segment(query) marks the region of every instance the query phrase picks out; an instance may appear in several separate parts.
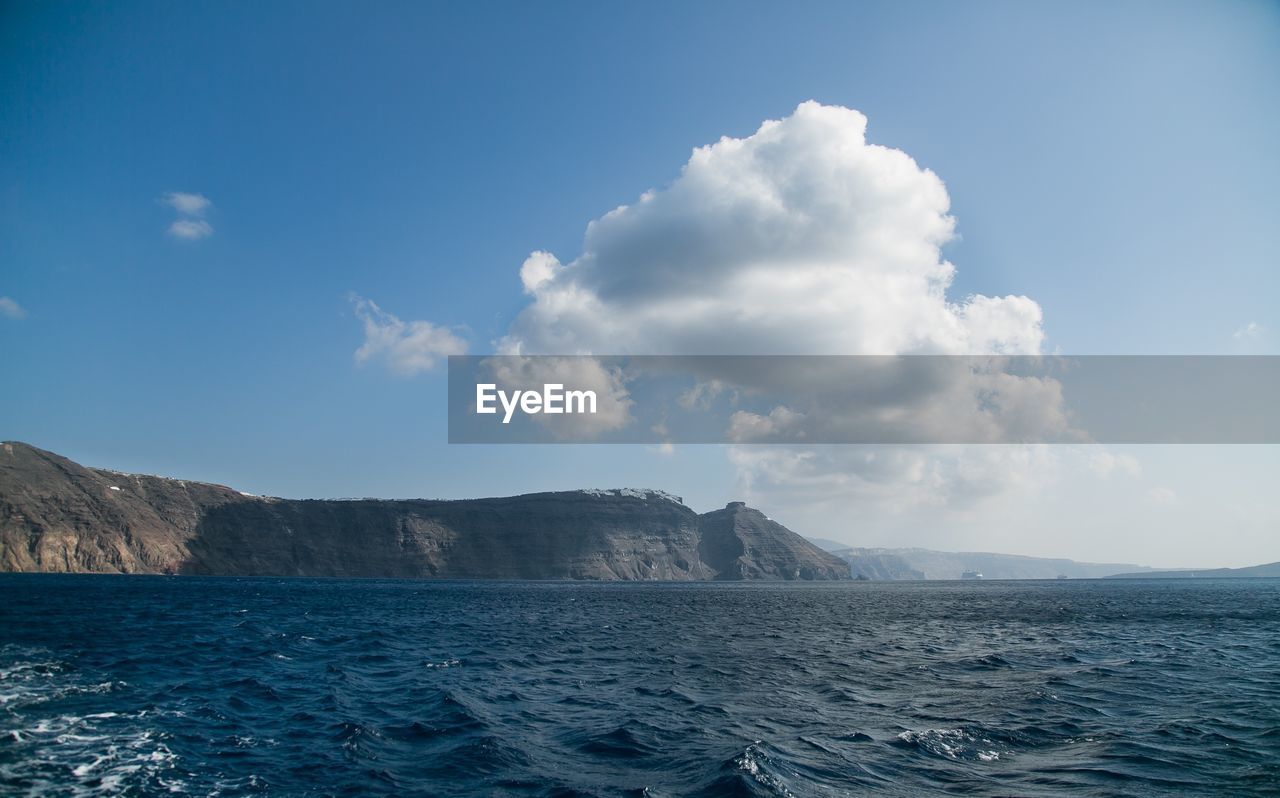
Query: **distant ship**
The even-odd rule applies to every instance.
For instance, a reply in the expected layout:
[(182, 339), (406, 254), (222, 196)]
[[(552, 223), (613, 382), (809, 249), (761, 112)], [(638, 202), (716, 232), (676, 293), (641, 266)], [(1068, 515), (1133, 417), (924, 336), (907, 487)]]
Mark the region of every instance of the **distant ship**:
[(961, 579), (964, 580), (978, 580), (983, 579), (983, 575), (981, 572), (972, 570), (962, 572)]
[(1069, 579), (1070, 578), (1068, 575), (1060, 574), (1058, 575), (1057, 575), (1056, 579), (1061, 580)]

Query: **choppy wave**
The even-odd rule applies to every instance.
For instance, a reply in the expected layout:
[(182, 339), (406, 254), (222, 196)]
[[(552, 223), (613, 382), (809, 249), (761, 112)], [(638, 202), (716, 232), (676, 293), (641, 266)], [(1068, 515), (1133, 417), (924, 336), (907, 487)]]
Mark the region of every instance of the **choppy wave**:
[(793, 585), (645, 585), (5, 576), (0, 588), (0, 792), (39, 795), (260, 794), (764, 796), (916, 795), (951, 791), (982, 795), (1280, 795), (1280, 581)]
[(99, 795), (146, 791), (180, 791), (184, 783), (174, 770), (175, 756), (166, 743), (168, 736), (151, 725), (147, 710), (124, 712), (97, 708), (116, 704), (110, 695), (128, 687), (124, 682), (88, 678), (44, 649), (7, 645), (0, 649), (0, 710), (3, 714), (0, 729), (0, 781), (36, 794)]

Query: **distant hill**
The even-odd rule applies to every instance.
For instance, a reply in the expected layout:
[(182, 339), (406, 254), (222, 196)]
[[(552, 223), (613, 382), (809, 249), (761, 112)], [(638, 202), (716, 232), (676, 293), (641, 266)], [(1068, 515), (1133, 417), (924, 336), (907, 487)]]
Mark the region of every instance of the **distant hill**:
[(1156, 571), (1150, 570), (1131, 573), (1114, 574), (1111, 578), (1149, 578), (1172, 579), (1207, 578), (1280, 578), (1280, 562), (1247, 567), (1194, 570), (1188, 569), (1165, 571)]
[(817, 538), (805, 536), (809, 542), (822, 549), (829, 552), (837, 552), (849, 549), (851, 545), (823, 538)]
[(363, 577), (636, 580), (848, 580), (847, 564), (740, 502), (700, 515), (663, 491), (628, 489), (586, 490), (467, 500), (293, 500), (248, 495), (220, 485), (89, 468), (21, 442), (0, 443), (0, 571)]
[(830, 551), (850, 564), (852, 576), (856, 579), (885, 580), (959, 579), (966, 572), (978, 572), (986, 579), (1052, 579), (1062, 576), (1070, 578), (1097, 578), (1129, 572), (1145, 575), (1150, 569), (1136, 564), (1084, 563), (1066, 559), (1044, 558), (983, 552), (945, 552), (914, 548), (866, 548), (844, 547)]

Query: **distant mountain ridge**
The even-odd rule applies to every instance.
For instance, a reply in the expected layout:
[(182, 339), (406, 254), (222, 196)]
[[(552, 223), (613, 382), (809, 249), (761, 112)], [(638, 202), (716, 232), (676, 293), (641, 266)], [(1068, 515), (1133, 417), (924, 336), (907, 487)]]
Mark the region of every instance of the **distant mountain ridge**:
[(468, 500), (295, 500), (253, 496), (220, 485), (88, 468), (61, 456), (18, 442), (0, 443), (0, 571), (364, 577), (631, 580), (833, 580), (850, 578), (847, 564), (740, 502), (700, 516), (675, 496), (660, 491), (628, 489), (575, 491)]
[(832, 541), (814, 542), (849, 563), (853, 578), (878, 581), (897, 580), (960, 579), (965, 572), (978, 573), (987, 579), (1053, 579), (1058, 577), (1077, 578), (1099, 578), (1127, 572), (1143, 575), (1151, 569), (1133, 564), (1084, 563), (1062, 558), (1044, 558), (983, 552), (945, 552), (914, 548), (862, 548), (858, 547), (828, 548)]
[(1113, 574), (1111, 578), (1182, 579), (1197, 578), (1211, 579), (1230, 578), (1280, 578), (1280, 561), (1267, 564), (1237, 568), (1154, 570), (1132, 573)]

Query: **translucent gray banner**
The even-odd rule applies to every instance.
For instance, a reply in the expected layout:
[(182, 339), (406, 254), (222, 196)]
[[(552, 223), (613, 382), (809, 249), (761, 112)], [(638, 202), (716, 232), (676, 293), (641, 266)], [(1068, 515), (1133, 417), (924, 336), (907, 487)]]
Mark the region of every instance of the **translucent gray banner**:
[(455, 356), (449, 358), (449, 442), (454, 443), (762, 443), (797, 444), (994, 443), (1280, 443), (1280, 356), (912, 356)]

